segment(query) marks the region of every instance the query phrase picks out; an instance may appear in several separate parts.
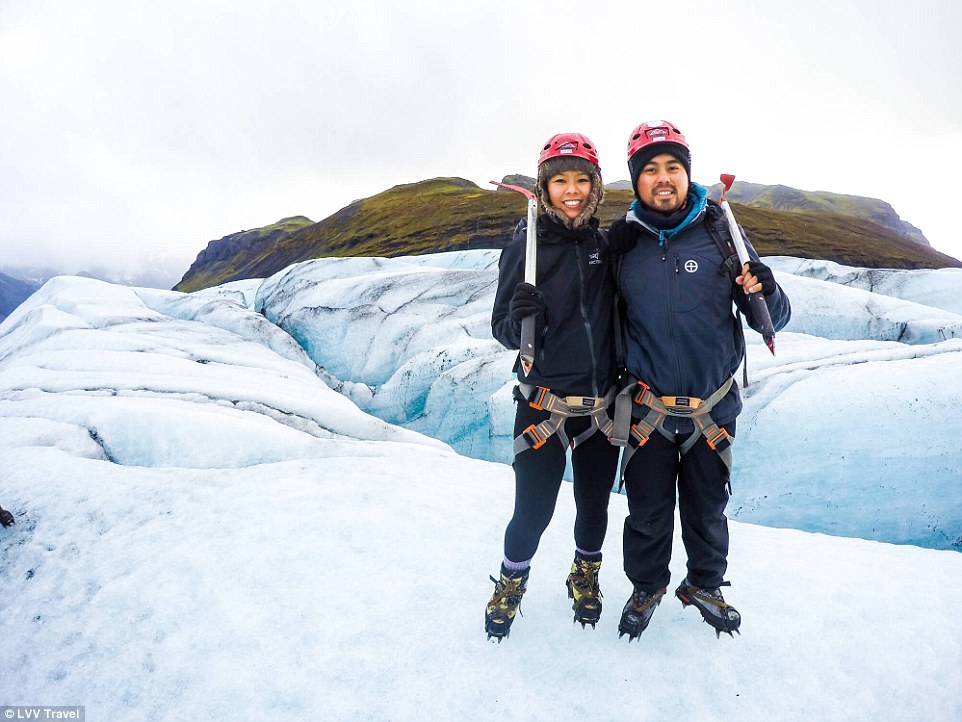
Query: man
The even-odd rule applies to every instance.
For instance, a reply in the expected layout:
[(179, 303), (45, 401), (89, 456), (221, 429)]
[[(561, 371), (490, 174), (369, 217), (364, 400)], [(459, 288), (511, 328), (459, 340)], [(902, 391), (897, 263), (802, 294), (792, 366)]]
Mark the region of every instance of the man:
[(676, 490), (687, 561), (687, 576), (674, 592), (684, 606), (693, 605), (716, 631), (730, 634), (740, 627), (740, 614), (724, 600), (720, 587), (725, 585), (729, 539), (725, 509), (729, 495), (731, 446), (735, 433), (735, 420), (743, 405), (733, 377), (744, 356), (744, 339), (733, 301), (755, 330), (761, 328), (749, 311), (748, 294), (762, 292), (776, 331), (789, 322), (791, 305), (770, 271), (748, 245), (752, 261), (739, 268), (737, 259), (724, 252), (721, 235), (730, 240), (716, 204), (708, 201), (706, 189), (690, 181), (691, 154), (685, 137), (672, 123), (657, 121), (638, 125), (628, 140), (628, 164), (636, 198), (625, 218), (615, 222), (609, 234), (612, 249), (623, 253), (616, 279), (624, 303), (625, 363), (631, 378), (631, 427), (623, 467), (629, 510), (624, 527), (624, 565), (634, 590), (624, 609), (618, 631), (632, 640), (644, 631), (668, 587)]

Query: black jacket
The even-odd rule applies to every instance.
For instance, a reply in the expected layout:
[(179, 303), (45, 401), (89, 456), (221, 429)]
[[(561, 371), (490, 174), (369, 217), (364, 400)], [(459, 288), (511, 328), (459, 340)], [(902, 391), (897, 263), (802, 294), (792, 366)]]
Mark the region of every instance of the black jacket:
[[(550, 215), (542, 214), (538, 219), (538, 249), (536, 286), (543, 295), (547, 309), (545, 326), (539, 338), (535, 362), (530, 374), (525, 376), (517, 359), (514, 368), (519, 381), (548, 388), (558, 395), (603, 396), (614, 382), (614, 346), (612, 325), (613, 285), (606, 239), (595, 220), (575, 230), (568, 229)], [(499, 281), (492, 313), (492, 335), (508, 349), (520, 348), (520, 323), (511, 321), (508, 314), (511, 298), (518, 283), (523, 281), (527, 228), (523, 220), (502, 252), (499, 264)]]
[[(616, 225), (626, 224), (636, 238), (635, 246), (623, 256), (618, 273), (617, 283), (625, 304), (625, 349), (627, 370), (637, 378), (650, 385), (656, 394), (707, 397), (735, 374), (743, 356), (744, 339), (733, 309), (733, 301), (753, 328), (757, 326), (744, 293), (734, 285), (723, 256), (705, 224), (706, 195), (703, 188), (692, 183), (690, 215), (671, 231), (662, 231), (645, 224), (632, 211)], [(791, 310), (788, 298), (779, 286), (765, 298), (775, 329), (779, 330), (789, 322)], [(711, 414), (717, 424), (725, 424), (734, 419), (743, 407), (736, 383), (731, 390)], [(677, 429), (681, 432), (691, 428), (691, 422), (684, 419)], [(624, 234), (624, 228), (612, 225), (611, 234)], [(750, 257), (757, 260), (757, 254), (746, 239)]]

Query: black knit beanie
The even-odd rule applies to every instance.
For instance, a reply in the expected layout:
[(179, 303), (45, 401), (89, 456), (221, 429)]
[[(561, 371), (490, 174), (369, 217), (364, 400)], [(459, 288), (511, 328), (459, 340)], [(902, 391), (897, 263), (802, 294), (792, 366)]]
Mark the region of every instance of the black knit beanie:
[(678, 159), (685, 169), (689, 182), (691, 182), (691, 160), (690, 151), (680, 144), (668, 141), (653, 143), (637, 151), (628, 161), (631, 180), (633, 190), (637, 195), (637, 182), (642, 170), (653, 157), (666, 153), (671, 155)]

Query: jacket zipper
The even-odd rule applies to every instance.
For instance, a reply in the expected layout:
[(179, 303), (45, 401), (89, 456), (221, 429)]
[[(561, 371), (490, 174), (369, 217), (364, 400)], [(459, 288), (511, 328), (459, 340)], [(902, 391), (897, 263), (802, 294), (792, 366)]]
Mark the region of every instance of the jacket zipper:
[(589, 353), (591, 358), (592, 374), (591, 383), (594, 397), (602, 396), (598, 389), (597, 378), (597, 366), (596, 355), (593, 340), (592, 327), (586, 306), (586, 277), (584, 265), (584, 260), (582, 256), (582, 242), (579, 238), (575, 243), (575, 251), (577, 258), (577, 265), (579, 273), (579, 309), (582, 317), (587, 338)]
[(678, 381), (681, 376), (678, 354), (674, 334), (674, 323), (677, 297), (679, 292), (680, 261), (677, 253), (672, 252), (673, 270), (667, 264), (669, 252), (666, 244), (664, 248), (662, 261), (666, 261), (666, 274), (668, 278), (668, 298), (667, 309), (668, 313), (667, 324), (669, 332), (670, 346), (673, 350), (675, 381), (675, 388), (679, 387)]

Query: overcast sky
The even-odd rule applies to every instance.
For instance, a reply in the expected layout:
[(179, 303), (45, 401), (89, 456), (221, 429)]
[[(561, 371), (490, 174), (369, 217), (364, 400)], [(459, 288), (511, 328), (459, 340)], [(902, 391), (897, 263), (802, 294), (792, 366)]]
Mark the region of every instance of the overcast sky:
[(936, 248), (962, 259), (962, 228), (949, 195), (957, 188), (962, 160), (962, 14), (958, 0), (843, 0), (773, 3), (756, 0), (585, 2), (412, 0), (408, 2), (261, 0), (87, 0), (0, 0), (0, 266), (55, 261), (78, 270), (96, 263), (128, 264), (149, 253), (170, 253), (188, 265), (210, 240), (297, 214), (320, 220), (353, 201), (396, 185), (441, 176), (459, 176), (484, 186), (508, 173), (534, 173), (539, 148), (553, 132), (583, 131), (598, 144), (605, 181), (627, 178), (625, 151), (628, 133), (641, 121), (665, 117), (680, 126), (693, 148), (693, 180), (709, 184), (728, 171), (741, 180), (882, 198), (923, 231)]

